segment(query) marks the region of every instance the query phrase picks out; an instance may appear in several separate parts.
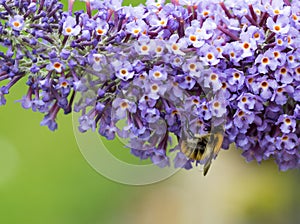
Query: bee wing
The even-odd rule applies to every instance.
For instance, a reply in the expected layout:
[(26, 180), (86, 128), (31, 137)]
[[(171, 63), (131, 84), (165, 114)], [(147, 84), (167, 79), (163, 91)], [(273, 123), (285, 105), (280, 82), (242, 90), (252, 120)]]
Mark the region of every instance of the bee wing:
[(219, 152), (221, 148), (223, 142), (223, 138), (224, 138), (223, 134), (219, 133), (218, 133), (214, 135), (214, 139), (215, 137), (214, 141), (215, 143), (213, 153), (213, 157), (215, 158)]
[(223, 136), (221, 133), (218, 133), (211, 135), (211, 138), (207, 145), (205, 152), (203, 155), (203, 159), (206, 160), (204, 167), (203, 175), (205, 176), (207, 173), (211, 165), (212, 161), (212, 159), (216, 157), (220, 150), (223, 142)]
[(212, 159), (213, 159), (214, 149), (214, 145), (212, 141), (211, 141), (207, 144), (206, 149), (202, 157), (202, 161), (203, 160), (205, 161), (203, 175), (205, 176), (207, 173), (211, 165)]

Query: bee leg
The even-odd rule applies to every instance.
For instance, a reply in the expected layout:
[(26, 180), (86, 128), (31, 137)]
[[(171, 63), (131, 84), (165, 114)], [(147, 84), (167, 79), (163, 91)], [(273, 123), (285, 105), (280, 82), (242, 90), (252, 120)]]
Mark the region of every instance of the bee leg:
[(211, 159), (209, 162), (204, 165), (204, 169), (203, 174), (205, 177), (206, 175), (207, 174), (209, 169), (211, 165)]

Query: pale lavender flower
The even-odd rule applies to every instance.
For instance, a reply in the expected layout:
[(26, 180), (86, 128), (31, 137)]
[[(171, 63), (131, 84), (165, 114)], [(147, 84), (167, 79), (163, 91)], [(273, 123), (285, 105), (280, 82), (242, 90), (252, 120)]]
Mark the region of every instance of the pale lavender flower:
[(17, 31), (21, 31), (24, 27), (25, 23), (24, 25), (24, 20), (23, 16), (19, 15), (15, 15), (14, 17), (10, 17), (9, 22), (10, 27), (14, 30)]
[(80, 32), (81, 31), (81, 27), (78, 25), (77, 24), (75, 18), (74, 18), (70, 16), (68, 16), (63, 24), (63, 29), (62, 33), (66, 36), (77, 36)]

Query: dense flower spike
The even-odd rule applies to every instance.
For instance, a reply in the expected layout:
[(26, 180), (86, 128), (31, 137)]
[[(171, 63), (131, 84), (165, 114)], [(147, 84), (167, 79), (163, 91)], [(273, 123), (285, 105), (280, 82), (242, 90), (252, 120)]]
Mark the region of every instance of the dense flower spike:
[[(59, 112), (69, 113), (73, 110), (81, 113), (79, 131), (96, 130), (108, 139), (113, 139), (116, 134), (123, 138), (128, 138), (132, 153), (142, 159), (150, 159), (155, 164), (161, 167), (170, 165), (169, 151), (176, 151), (175, 167), (191, 168), (192, 160), (188, 158), (180, 151), (178, 146), (170, 150), (171, 135), (176, 136), (180, 140), (184, 131), (201, 134), (209, 132), (215, 122), (219, 124), (226, 118), (223, 146), (226, 150), (231, 142), (241, 148), (247, 161), (255, 160), (260, 161), (274, 158), (281, 171), (300, 167), (300, 30), (300, 1), (276, 0), (248, 1), (225, 0), (227, 1), (181, 0), (166, 4), (163, 0), (147, 0), (146, 6), (122, 6), (119, 0), (103, 1), (86, 1), (86, 11), (73, 12), (74, 0), (69, 0), (68, 12), (62, 11), (63, 5), (57, 0), (1, 0), (0, 5), (0, 43), (4, 50), (0, 54), (0, 81), (3, 85), (0, 90), (0, 106), (6, 103), (5, 96), (20, 79), (27, 79), (28, 91), (20, 101), (23, 107), (44, 113), (45, 117), (41, 124), (48, 126), (52, 131), (57, 128), (56, 117)], [(76, 103), (75, 94), (80, 95), (80, 100)], [(195, 161), (201, 164), (206, 161)]]

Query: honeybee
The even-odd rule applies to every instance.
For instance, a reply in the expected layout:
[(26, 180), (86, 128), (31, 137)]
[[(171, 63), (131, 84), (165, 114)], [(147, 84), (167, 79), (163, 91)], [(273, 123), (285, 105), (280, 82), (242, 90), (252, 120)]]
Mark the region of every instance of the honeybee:
[(210, 133), (201, 135), (197, 134), (193, 134), (189, 129), (188, 131), (189, 137), (184, 137), (181, 141), (181, 151), (189, 158), (193, 160), (198, 161), (201, 163), (199, 164), (204, 164), (204, 168), (203, 173), (204, 177), (206, 175), (211, 165), (212, 161), (218, 154), (221, 148), (223, 141), (223, 135), (221, 131), (219, 131), (216, 133)]

